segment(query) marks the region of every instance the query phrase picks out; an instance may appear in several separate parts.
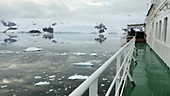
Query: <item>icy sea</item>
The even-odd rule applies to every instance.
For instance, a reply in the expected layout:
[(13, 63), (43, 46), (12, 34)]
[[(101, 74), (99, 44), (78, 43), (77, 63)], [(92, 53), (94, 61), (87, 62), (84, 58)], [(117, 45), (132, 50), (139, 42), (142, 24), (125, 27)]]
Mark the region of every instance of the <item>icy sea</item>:
[[(43, 34), (18, 33), (17, 33), (0, 33), (0, 96), (67, 96), (91, 74), (98, 68), (107, 60), (120, 48), (121, 42), (120, 38), (122, 34), (108, 34), (106, 40), (102, 42), (99, 42), (94, 39), (99, 37), (97, 34), (63, 33), (54, 33), (53, 35), (54, 37), (50, 39), (43, 38)], [(103, 96), (106, 92), (106, 89), (111, 82), (111, 79), (113, 79), (115, 74), (115, 63), (113, 63), (102, 75), (99, 79), (99, 96)], [(4, 42), (5, 38), (14, 37), (16, 41), (12, 42), (8, 41)], [(31, 47), (32, 48), (38, 48), (41, 49), (37, 51), (33, 50), (26, 50)], [(84, 95), (86, 96), (87, 91)]]

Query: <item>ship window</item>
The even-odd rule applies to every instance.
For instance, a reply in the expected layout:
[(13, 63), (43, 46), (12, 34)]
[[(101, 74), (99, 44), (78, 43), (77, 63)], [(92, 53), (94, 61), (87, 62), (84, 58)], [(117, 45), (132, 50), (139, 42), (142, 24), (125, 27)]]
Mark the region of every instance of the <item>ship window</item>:
[(155, 38), (158, 38), (158, 22), (156, 22), (156, 27), (155, 34)]
[(162, 21), (160, 19), (159, 24), (159, 29), (158, 34), (159, 32), (158, 37), (160, 38), (158, 38), (160, 41), (161, 37), (161, 33), (162, 27), (161, 29), (162, 25)]
[(168, 17), (164, 18), (164, 24), (163, 35), (163, 39), (165, 43), (166, 41), (167, 30), (168, 22), (168, 18), (166, 18)]
[[(154, 22), (152, 22), (152, 27), (151, 34), (153, 34), (154, 30)], [(153, 38), (153, 35), (152, 36)]]

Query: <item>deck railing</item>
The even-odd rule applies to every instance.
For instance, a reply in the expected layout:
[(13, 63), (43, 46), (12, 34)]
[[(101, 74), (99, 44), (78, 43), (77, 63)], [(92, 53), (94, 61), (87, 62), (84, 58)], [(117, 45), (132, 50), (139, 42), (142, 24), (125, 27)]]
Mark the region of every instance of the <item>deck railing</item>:
[(80, 96), (84, 94), (86, 90), (90, 89), (89, 90), (89, 96), (98, 96), (98, 79), (100, 75), (104, 72), (109, 65), (111, 65), (114, 60), (116, 60), (116, 74), (107, 91), (105, 95), (105, 96), (109, 96), (112, 90), (114, 90), (114, 96), (122, 96), (125, 85), (128, 76), (131, 81), (132, 79), (129, 73), (129, 67), (131, 63), (131, 60), (134, 59), (133, 55), (135, 48), (135, 38), (133, 38), (127, 43), (116, 53), (108, 60), (99, 68), (87, 79), (71, 93), (69, 96)]

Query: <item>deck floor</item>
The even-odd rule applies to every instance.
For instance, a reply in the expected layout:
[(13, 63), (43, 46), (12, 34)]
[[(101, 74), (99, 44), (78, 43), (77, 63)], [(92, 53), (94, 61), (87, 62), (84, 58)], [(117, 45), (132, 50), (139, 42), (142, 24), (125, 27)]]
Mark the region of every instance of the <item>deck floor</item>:
[(170, 71), (155, 53), (151, 50), (150, 50), (149, 46), (144, 43), (137, 43), (136, 46), (138, 50), (138, 55), (136, 58), (136, 59), (138, 63), (135, 67), (132, 63), (131, 72), (131, 73), (136, 85), (136, 87), (133, 87), (131, 83), (129, 81), (125, 89), (124, 96), (170, 96)]

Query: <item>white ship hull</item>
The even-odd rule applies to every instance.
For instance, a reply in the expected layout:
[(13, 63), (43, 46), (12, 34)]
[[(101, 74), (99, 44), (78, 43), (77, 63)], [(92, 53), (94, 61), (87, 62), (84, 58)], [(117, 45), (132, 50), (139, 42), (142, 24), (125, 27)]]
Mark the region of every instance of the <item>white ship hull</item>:
[(164, 62), (170, 69), (170, 58), (169, 60), (170, 54), (170, 0), (155, 1), (153, 0), (152, 5), (151, 5), (146, 18), (145, 21), (146, 27), (146, 31), (147, 37), (146, 37), (148, 45), (153, 49)]

